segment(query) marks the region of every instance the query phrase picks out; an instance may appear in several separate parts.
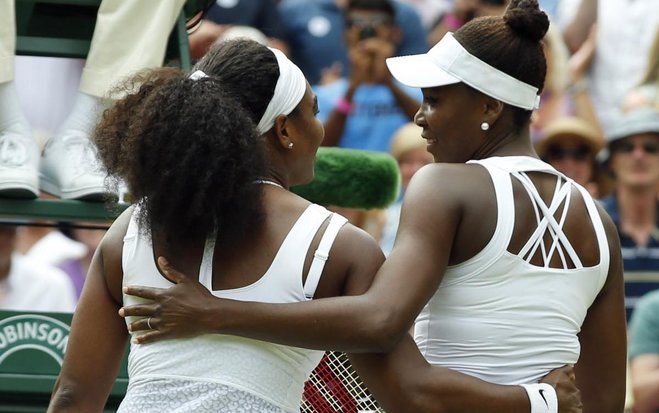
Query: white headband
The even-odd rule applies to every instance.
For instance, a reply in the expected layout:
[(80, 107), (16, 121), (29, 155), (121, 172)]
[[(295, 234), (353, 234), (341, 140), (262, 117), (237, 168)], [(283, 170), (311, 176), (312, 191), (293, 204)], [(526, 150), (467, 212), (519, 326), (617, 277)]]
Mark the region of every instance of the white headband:
[[(277, 116), (290, 114), (300, 102), (306, 91), (306, 79), (301, 70), (285, 56), (285, 54), (279, 50), (274, 48), (268, 48), (276, 57), (279, 69), (279, 75), (272, 98), (257, 126), (257, 130), (261, 135), (268, 131), (274, 125), (274, 121)], [(197, 70), (188, 76), (192, 80), (197, 80), (209, 76), (201, 70)]]
[(396, 57), (387, 59), (387, 64), (393, 76), (402, 83), (412, 87), (426, 88), (435, 87), (462, 82), (485, 94), (508, 104), (528, 110), (538, 109), (539, 102), (538, 89), (511, 76), (493, 67), (472, 55), (449, 32), (426, 54)]
[(257, 126), (257, 130), (261, 135), (265, 133), (272, 127), (277, 116), (290, 114), (300, 102), (306, 91), (306, 79), (301, 70), (292, 62), (280, 50), (273, 48), (268, 48), (275, 54), (279, 68), (279, 77), (276, 84), (273, 96)]

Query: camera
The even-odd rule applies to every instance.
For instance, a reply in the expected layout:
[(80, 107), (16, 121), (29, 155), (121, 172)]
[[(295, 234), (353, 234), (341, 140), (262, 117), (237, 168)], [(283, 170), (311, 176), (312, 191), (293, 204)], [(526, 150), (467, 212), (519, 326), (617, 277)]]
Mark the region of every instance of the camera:
[(377, 36), (376, 30), (373, 26), (367, 25), (360, 30), (359, 35), (359, 39), (362, 40), (375, 37)]

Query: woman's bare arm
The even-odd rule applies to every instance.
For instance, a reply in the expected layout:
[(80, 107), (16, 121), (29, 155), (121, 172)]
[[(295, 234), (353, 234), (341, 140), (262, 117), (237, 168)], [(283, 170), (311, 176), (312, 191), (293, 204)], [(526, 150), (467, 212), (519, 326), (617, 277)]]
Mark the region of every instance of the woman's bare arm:
[(614, 225), (605, 213), (601, 211), (609, 244), (611, 258), (607, 280), (599, 295), (589, 309), (579, 336), (581, 347), (581, 352), (579, 360), (575, 367), (577, 386), (581, 389), (585, 412), (616, 413), (624, 411), (626, 366), (626, 332), (623, 273), (618, 233)]
[(93, 258), (80, 300), (76, 308), (62, 368), (54, 388), (48, 411), (49, 413), (62, 412), (101, 412), (117, 376), (127, 341), (127, 333), (125, 321), (115, 313), (121, 305), (121, 253), (122, 241), (131, 209), (123, 214), (112, 226), (103, 239)]
[[(529, 399), (524, 389), (520, 386), (495, 385), (470, 376), (439, 366), (431, 366), (420, 353), (411, 336), (406, 335), (391, 352), (384, 354), (350, 354), (350, 361), (384, 410), (391, 413), (402, 412), (431, 413), (528, 413), (530, 409)], [(581, 400), (574, 381), (574, 370), (570, 367), (564, 367), (549, 374), (542, 380), (556, 388), (561, 413), (581, 413)]]

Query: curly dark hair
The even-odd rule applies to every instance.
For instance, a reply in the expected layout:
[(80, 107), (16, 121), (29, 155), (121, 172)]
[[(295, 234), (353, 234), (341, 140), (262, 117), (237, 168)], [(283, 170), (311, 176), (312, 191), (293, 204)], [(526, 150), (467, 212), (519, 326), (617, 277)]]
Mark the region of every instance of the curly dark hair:
[[(265, 170), (263, 147), (255, 130), (254, 115), (234, 97), (233, 89), (212, 76), (192, 81), (184, 72), (174, 68), (162, 68), (140, 73), (125, 82), (119, 89), (129, 93), (105, 112), (93, 135), (100, 157), (111, 175), (118, 176), (126, 182), (132, 195), (141, 205), (138, 217), (147, 231), (165, 235), (181, 242), (202, 239), (211, 231), (214, 225), (218, 227), (218, 242), (224, 243), (241, 240), (257, 228), (262, 219), (261, 186), (252, 184)], [(241, 84), (245, 93), (251, 90), (252, 81)], [(261, 95), (259, 100), (267, 103), (270, 97)]]
[[(466, 50), (483, 61), (519, 80), (538, 88), (540, 93), (543, 89), (546, 73), (546, 62), (541, 41), (549, 28), (549, 20), (547, 16), (540, 8), (536, 0), (512, 0), (503, 16), (490, 16), (478, 18), (470, 21), (455, 32), (454, 36)], [(532, 111), (515, 107), (511, 107), (515, 124), (518, 129), (523, 128), (529, 122)]]

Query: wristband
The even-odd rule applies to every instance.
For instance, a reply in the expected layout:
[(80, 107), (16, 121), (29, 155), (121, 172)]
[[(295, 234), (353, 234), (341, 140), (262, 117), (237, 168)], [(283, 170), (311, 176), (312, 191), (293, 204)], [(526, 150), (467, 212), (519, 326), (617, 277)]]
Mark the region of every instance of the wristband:
[(526, 390), (530, 401), (531, 409), (530, 413), (558, 413), (558, 403), (556, 391), (552, 386), (546, 383), (539, 383), (535, 384), (524, 384), (520, 385)]
[(346, 116), (350, 114), (353, 110), (353, 106), (345, 97), (341, 97), (336, 104), (335, 109), (340, 113)]

